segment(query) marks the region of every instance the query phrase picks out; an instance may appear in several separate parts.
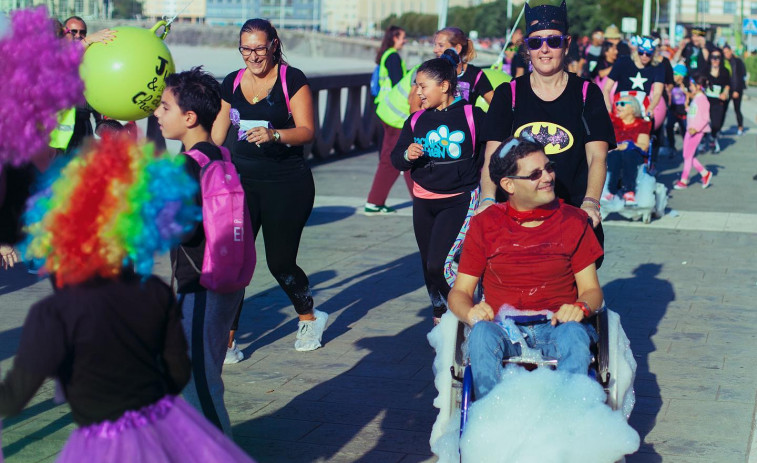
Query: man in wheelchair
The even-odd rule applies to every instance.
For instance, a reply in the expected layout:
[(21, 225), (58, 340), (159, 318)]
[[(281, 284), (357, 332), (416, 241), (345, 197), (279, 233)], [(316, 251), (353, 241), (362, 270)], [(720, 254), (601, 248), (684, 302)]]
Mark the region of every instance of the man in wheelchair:
[[(516, 325), (525, 338), (528, 347), (540, 350), (543, 356), (558, 359), (558, 370), (586, 374), (591, 360), (590, 343), (598, 338), (592, 325), (584, 322), (602, 305), (603, 295), (597, 276), (595, 262), (603, 253), (584, 211), (558, 200), (554, 193), (555, 178), (554, 167), (540, 144), (521, 138), (508, 138), (492, 155), (489, 166), (490, 179), (506, 194), (507, 200), (473, 217), (463, 249), (457, 278), (448, 298), (448, 306), (460, 320), (472, 326), (469, 342), (469, 353), (476, 399), (480, 399), (497, 384), (502, 374), (504, 358), (521, 354), (520, 345), (512, 342), (503, 328), (494, 321), (502, 306), (510, 306), (522, 314), (545, 313), (551, 315), (551, 320), (531, 323), (516, 320)], [(474, 295), (480, 280), (483, 284), (484, 300), (475, 304)]]

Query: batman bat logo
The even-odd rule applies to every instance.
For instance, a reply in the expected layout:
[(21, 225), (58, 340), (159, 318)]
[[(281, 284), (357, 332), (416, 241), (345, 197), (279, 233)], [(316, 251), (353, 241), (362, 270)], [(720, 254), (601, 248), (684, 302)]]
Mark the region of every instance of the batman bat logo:
[(544, 150), (546, 155), (552, 155), (561, 153), (571, 148), (574, 142), (574, 138), (570, 132), (560, 125), (548, 122), (532, 122), (523, 125), (516, 130), (514, 136), (517, 137), (523, 134), (531, 135), (536, 141), (544, 145)]

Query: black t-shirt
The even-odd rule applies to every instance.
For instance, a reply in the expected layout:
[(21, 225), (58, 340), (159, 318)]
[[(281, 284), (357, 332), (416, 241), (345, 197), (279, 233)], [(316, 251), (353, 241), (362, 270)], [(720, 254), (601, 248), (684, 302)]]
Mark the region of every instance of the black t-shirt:
[[(393, 165), (401, 171), (411, 170), (412, 179), (425, 189), (434, 193), (445, 194), (468, 192), (476, 188), (480, 181), (481, 157), (477, 155), (481, 140), (481, 129), (484, 123), (484, 112), (479, 108), (473, 107), (474, 126), (476, 133), (476, 149), (472, 144), (471, 133), (464, 108), (469, 103), (464, 100), (458, 100), (442, 111), (428, 110), (423, 112), (416, 122), (414, 131), (411, 127), (412, 115), (406, 120), (391, 156)], [(420, 143), (424, 148), (424, 156), (413, 162), (405, 161), (404, 152), (411, 143)]]
[(624, 56), (618, 58), (608, 76), (611, 79), (617, 82), (617, 87), (616, 92), (627, 91), (631, 90), (644, 91), (647, 95), (651, 94), (652, 84), (657, 82), (664, 83), (665, 79), (665, 68), (661, 65), (654, 66), (650, 65), (640, 69), (636, 66), (630, 56)]
[(512, 77), (516, 77), (517, 69), (522, 69), (524, 74), (525, 73), (529, 72), (529, 64), (524, 57), (527, 52), (525, 47), (526, 46), (522, 44), (518, 49), (518, 50), (513, 57), (512, 61), (511, 66)]
[(25, 209), (25, 204), (31, 193), (31, 189), (34, 178), (35, 169), (32, 164), (26, 164), (18, 167), (14, 167), (10, 165), (2, 166), (0, 173), (0, 244), (14, 244), (22, 239), (22, 215)]
[[(181, 245), (183, 249), (175, 249), (170, 252), (172, 266), (175, 266), (175, 276), (177, 280), (177, 293), (195, 293), (206, 289), (200, 283), (200, 275), (195, 269), (202, 269), (205, 244), (204, 223), (199, 222), (192, 233), (183, 238)], [(198, 150), (207, 156), (211, 160), (222, 160), (221, 149), (209, 142), (201, 142), (190, 148)], [(182, 154), (185, 158), (185, 169), (189, 175), (199, 183), (201, 178), (201, 169), (198, 163), (190, 156)], [(199, 189), (194, 201), (198, 207), (202, 208), (202, 195)], [(192, 262), (188, 261), (188, 255)]]
[[(685, 62), (689, 71), (690, 76), (706, 69), (707, 65), (707, 60), (705, 59), (701, 49), (693, 45), (690, 41), (684, 48), (681, 55)], [(711, 53), (716, 47), (710, 41), (705, 41), (705, 47)]]
[(579, 207), (586, 192), (588, 177), (588, 165), (586, 159), (585, 144), (594, 141), (606, 141), (612, 150), (615, 146), (614, 130), (600, 90), (595, 84), (589, 84), (585, 105), (582, 94), (583, 79), (569, 72), (568, 84), (562, 94), (553, 101), (543, 101), (533, 91), (530, 84), (530, 73), (516, 79), (516, 107), (513, 113), (510, 85), (501, 85), (496, 89), (485, 121), (482, 141), (502, 141), (513, 134), (517, 136), (526, 131), (545, 146), (545, 152), (556, 165), (556, 195), (570, 204)]
[[(723, 91), (725, 87), (730, 85), (730, 73), (725, 67), (721, 67), (718, 77), (714, 77), (708, 72), (710, 80), (710, 87), (705, 89), (704, 92), (710, 102), (711, 107), (713, 103), (718, 104), (725, 104), (724, 100), (719, 100), (719, 96)], [(729, 93), (728, 97), (730, 97)]]
[(399, 53), (391, 53), (387, 58), (385, 62), (385, 66), (388, 72), (390, 80), (393, 86), (397, 84), (403, 76), (402, 64), (401, 59)]
[(181, 314), (169, 287), (156, 277), (142, 278), (133, 274), (126, 274), (116, 279), (96, 279), (60, 290), (32, 306), (24, 323), (19, 347), (12, 369), (0, 385), (0, 409), (5, 414), (21, 408), (33, 395), (46, 378), (54, 377), (60, 380), (76, 423), (82, 426), (107, 420), (117, 420), (125, 411), (138, 409), (155, 402), (167, 394), (179, 394), (190, 378), (190, 364), (181, 323)]
[(602, 46), (590, 45), (586, 47), (585, 55), (586, 61), (584, 72), (585, 76), (590, 76), (594, 75), (595, 70), (598, 64), (600, 56), (602, 50)]
[(458, 78), (457, 91), (457, 96), (473, 104), (475, 104), (478, 97), (482, 97), (487, 93), (493, 90), (492, 86), (482, 69), (469, 63), (466, 69), (462, 76)]
[[(221, 90), (222, 99), (231, 105), (231, 122), (230, 133), (226, 145), (230, 149), (233, 161), (243, 179), (262, 181), (280, 181), (303, 175), (309, 170), (304, 160), (302, 146), (290, 146), (279, 143), (264, 143), (259, 147), (254, 143), (248, 142), (243, 132), (240, 140), (240, 121), (261, 121), (269, 123), (274, 129), (287, 129), (296, 127), (294, 121), (288, 111), (278, 68), (276, 69), (277, 79), (268, 95), (255, 104), (250, 103), (243, 93), (240, 84), (234, 92), (233, 86), (238, 70), (228, 74), (222, 83)], [(305, 76), (300, 70), (290, 66), (287, 70), (286, 79), (290, 101), (302, 87), (309, 85)]]

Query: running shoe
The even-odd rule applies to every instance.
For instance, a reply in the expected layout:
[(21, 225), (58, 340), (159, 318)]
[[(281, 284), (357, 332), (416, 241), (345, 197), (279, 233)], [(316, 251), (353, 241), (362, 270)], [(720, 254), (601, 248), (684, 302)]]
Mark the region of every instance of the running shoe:
[(396, 213), (396, 209), (383, 205), (375, 205), (370, 203), (366, 203), (364, 209), (364, 214), (368, 216), (379, 215), (385, 215), (389, 214)]
[(742, 136), (744, 132), (743, 128), (738, 128), (737, 133), (737, 135)]
[(227, 352), (224, 360), (224, 364), (235, 364), (239, 362), (244, 359), (244, 355), (239, 349), (237, 345), (236, 340), (233, 340), (231, 348), (227, 348)]
[(316, 310), (313, 310), (315, 320), (305, 321), (299, 321), (295, 344), (295, 350), (302, 352), (315, 350), (321, 347), (322, 336), (329, 316), (327, 313)]
[(625, 202), (626, 205), (636, 205), (635, 194), (633, 191), (629, 191), (623, 194), (623, 198)]
[(615, 195), (611, 193), (608, 192), (601, 197), (601, 200), (606, 201), (612, 201), (615, 197)]
[(675, 184), (674, 182), (673, 188), (677, 190), (682, 190), (688, 188), (688, 184), (683, 182), (679, 180)]
[(707, 171), (706, 173), (702, 175), (702, 188), (705, 189), (709, 187), (711, 183), (712, 176), (712, 172), (711, 171)]
[(721, 152), (721, 148), (717, 139), (716, 138), (714, 144), (714, 148), (713, 152), (716, 154)]

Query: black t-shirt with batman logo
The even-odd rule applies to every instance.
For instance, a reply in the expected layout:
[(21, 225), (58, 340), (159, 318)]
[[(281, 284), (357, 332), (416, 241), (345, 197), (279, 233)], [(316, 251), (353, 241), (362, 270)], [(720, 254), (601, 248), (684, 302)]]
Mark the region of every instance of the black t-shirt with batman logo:
[(589, 84), (585, 105), (583, 101), (582, 87), (585, 80), (570, 72), (566, 88), (558, 98), (552, 101), (542, 101), (531, 89), (529, 73), (516, 79), (516, 102), (514, 112), (512, 106), (511, 86), (507, 84), (499, 86), (495, 91), (484, 125), (482, 141), (502, 141), (513, 134), (517, 136), (527, 133), (545, 146), (545, 152), (556, 165), (556, 195), (571, 205), (580, 207), (586, 192), (588, 173), (585, 144), (594, 141), (606, 141), (612, 150), (615, 146), (614, 131), (600, 89), (593, 83)]

